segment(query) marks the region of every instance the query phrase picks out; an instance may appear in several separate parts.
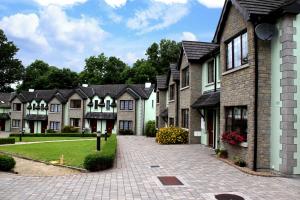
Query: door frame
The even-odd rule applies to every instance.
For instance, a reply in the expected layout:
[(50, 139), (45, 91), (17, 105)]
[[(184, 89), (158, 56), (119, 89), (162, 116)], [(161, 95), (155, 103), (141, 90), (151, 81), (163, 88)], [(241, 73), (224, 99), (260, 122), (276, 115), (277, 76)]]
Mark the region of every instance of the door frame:
[(6, 120), (2, 120), (1, 118), (0, 123), (0, 127), (1, 127), (0, 131), (5, 131), (6, 127)]
[[(206, 112), (206, 131), (208, 136), (207, 139), (207, 146), (212, 147), (210, 148), (215, 148), (216, 129), (216, 113), (215, 115), (216, 111), (213, 109), (207, 109)], [(211, 121), (211, 125), (212, 133), (209, 132), (208, 127), (209, 127), (208, 125)], [(209, 114), (211, 115), (209, 119)]]

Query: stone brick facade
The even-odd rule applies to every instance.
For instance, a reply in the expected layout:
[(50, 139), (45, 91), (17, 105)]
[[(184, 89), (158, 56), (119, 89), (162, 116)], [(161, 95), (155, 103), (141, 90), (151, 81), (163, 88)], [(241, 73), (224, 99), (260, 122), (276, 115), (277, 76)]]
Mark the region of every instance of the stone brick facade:
[[(84, 128), (84, 106), (85, 104), (83, 99), (76, 93), (75, 93), (69, 98), (68, 105), (69, 106), (68, 111), (69, 112), (68, 114), (69, 118), (67, 120), (69, 121), (65, 123), (69, 125), (71, 124), (70, 119), (73, 118), (80, 119), (79, 125), (81, 130), (83, 126)], [(81, 100), (81, 108), (71, 108), (70, 103), (73, 100)]]
[[(50, 129), (50, 124), (51, 120), (53, 122), (60, 122), (60, 124), (59, 131), (62, 131), (61, 130), (64, 126), (64, 122), (63, 113), (64, 109), (62, 104), (61, 103), (57, 98), (53, 98), (48, 104), (49, 105), (48, 116), (48, 129)], [(51, 104), (59, 104), (60, 106), (60, 112), (51, 112), (50, 110)]]
[(168, 93), (170, 96), (170, 88), (173, 84), (174, 86), (174, 98), (172, 101), (169, 96), (168, 101), (169, 99), (168, 104), (168, 123), (170, 126), (170, 118), (173, 118), (174, 120), (174, 125), (176, 125), (176, 121), (178, 121), (177, 110), (177, 95), (178, 95), (176, 91), (178, 90), (178, 86), (176, 82), (173, 79), (172, 73), (170, 76), (170, 80), (168, 84), (169, 88), (169, 93)]
[[(128, 121), (132, 121), (132, 127), (134, 132), (136, 129), (136, 102), (134, 98), (129, 94), (127, 92), (125, 93), (117, 99), (118, 103), (118, 111), (117, 128), (117, 132), (119, 132), (119, 127), (121, 119), (122, 120)], [(128, 110), (130, 111), (125, 110), (121, 110), (120, 107), (121, 103), (119, 102), (122, 100), (132, 100), (133, 102), (133, 110)]]
[(156, 117), (158, 118), (157, 127), (160, 128), (165, 127), (166, 122), (165, 121), (160, 115), (167, 107), (166, 103), (167, 99), (167, 91), (165, 90), (160, 90), (158, 91), (159, 99), (159, 103), (157, 103), (156, 108)]
[[(25, 104), (22, 104), (23, 103), (17, 98), (15, 98), (11, 103), (11, 105), (12, 107), (10, 116), (11, 120), (11, 132), (17, 133), (21, 130), (20, 129), (25, 127), (24, 118), (24, 108)], [(21, 107), (21, 111), (14, 111), (13, 108), (13, 104), (15, 104), (16, 103), (21, 103), (22, 105)], [(12, 124), (12, 120), (20, 120), (20, 127), (13, 127)]]
[(294, 157), (294, 153), (297, 152), (297, 145), (295, 144), (295, 140), (297, 136), (297, 129), (295, 128), (297, 120), (297, 116), (295, 110), (297, 107), (297, 101), (295, 96), (298, 90), (296, 81), (297, 75), (296, 67), (297, 61), (296, 57), (294, 54), (294, 49), (298, 46), (294, 40), (296, 33), (296, 28), (294, 28), (293, 21), (295, 20), (295, 16), (287, 15), (282, 18), (280, 42), (282, 46), (281, 56), (282, 62), (281, 66), (282, 78), (280, 84), (282, 88), (281, 98), (282, 104), (281, 111), (282, 120), (280, 126), (282, 131), (282, 135), (280, 139), (280, 142), (282, 146), (282, 151), (280, 152), (280, 156), (282, 159), (282, 163), (280, 167), (280, 172), (287, 174), (293, 174), (293, 168), (297, 166), (297, 161)]

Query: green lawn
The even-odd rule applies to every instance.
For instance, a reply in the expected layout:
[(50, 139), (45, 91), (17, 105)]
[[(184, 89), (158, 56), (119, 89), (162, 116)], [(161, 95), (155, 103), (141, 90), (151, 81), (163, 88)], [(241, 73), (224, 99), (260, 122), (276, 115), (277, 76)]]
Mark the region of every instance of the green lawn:
[[(50, 143), (28, 144), (20, 145), (4, 146), (0, 147), (0, 151), (10, 153), (21, 155), (21, 156), (34, 159), (48, 162), (53, 161), (58, 161), (62, 154), (64, 155), (64, 164), (66, 165), (78, 167), (83, 168), (83, 163), (84, 159), (87, 155), (91, 153), (96, 152), (96, 137), (95, 140), (87, 141), (76, 141), (56, 142)], [(101, 142), (101, 148), (103, 148), (106, 142), (103, 139)], [(43, 137), (38, 139), (44, 139)]]
[[(94, 137), (22, 137), (22, 142), (30, 142), (47, 141), (64, 140), (71, 140), (86, 139), (90, 139), (94, 138), (96, 141), (96, 138)], [(12, 137), (10, 138), (15, 138), (15, 141), (18, 142), (19, 142), (19, 137)]]

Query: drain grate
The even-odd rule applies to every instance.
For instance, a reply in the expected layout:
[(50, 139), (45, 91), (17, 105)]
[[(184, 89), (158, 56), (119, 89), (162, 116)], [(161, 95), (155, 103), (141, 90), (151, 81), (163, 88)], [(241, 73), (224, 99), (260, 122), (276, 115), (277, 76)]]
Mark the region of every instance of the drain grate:
[(150, 168), (160, 168), (160, 166), (158, 165), (154, 165), (150, 166)]
[(246, 200), (242, 197), (237, 195), (229, 194), (218, 194), (220, 195), (215, 195), (215, 198), (218, 200)]
[(158, 177), (158, 178), (163, 185), (168, 186), (173, 186), (184, 185), (177, 177), (173, 176), (161, 176), (163, 177)]

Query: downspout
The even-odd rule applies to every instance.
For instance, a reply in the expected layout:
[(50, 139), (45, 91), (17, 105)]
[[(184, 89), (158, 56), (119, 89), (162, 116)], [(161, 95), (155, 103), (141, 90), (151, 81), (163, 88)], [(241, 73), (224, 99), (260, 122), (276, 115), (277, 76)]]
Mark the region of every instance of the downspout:
[(214, 69), (215, 67), (214, 72), (214, 92), (218, 91), (217, 90), (217, 58), (218, 57), (214, 56)]
[(179, 127), (179, 91), (180, 83), (181, 82), (177, 81), (176, 88), (176, 126)]
[(255, 59), (255, 93), (254, 112), (254, 149), (253, 167), (253, 171), (257, 171), (257, 152), (258, 134), (258, 84), (259, 80), (258, 59), (258, 49), (257, 51), (258, 45), (258, 39), (255, 32), (255, 28), (254, 31), (254, 41)]

